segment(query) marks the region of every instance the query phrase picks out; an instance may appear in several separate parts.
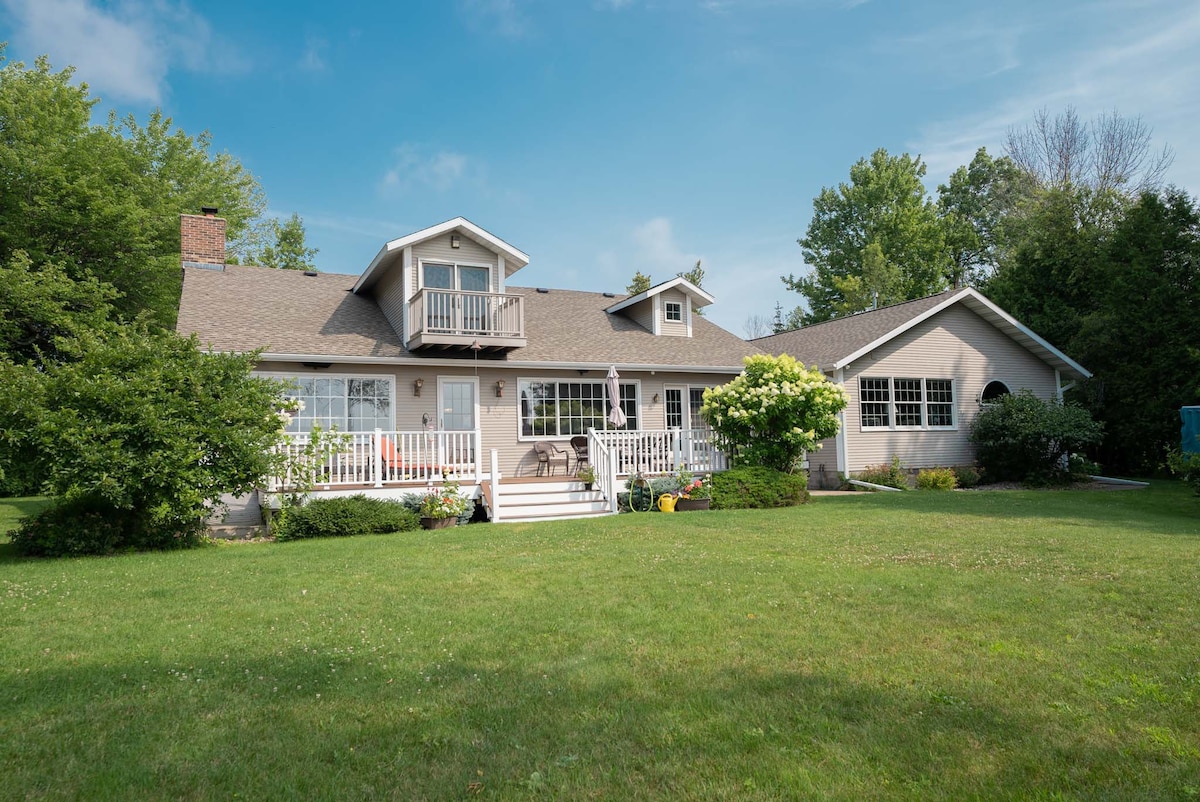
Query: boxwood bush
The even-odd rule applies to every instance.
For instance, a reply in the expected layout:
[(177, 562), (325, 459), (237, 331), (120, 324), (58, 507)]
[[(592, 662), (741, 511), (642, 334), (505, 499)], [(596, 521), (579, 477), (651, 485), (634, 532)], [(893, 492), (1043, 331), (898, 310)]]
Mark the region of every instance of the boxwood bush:
[(277, 540), (284, 541), (309, 538), (400, 532), (418, 529), (420, 525), (418, 516), (399, 501), (371, 498), (364, 495), (313, 500), (303, 507), (292, 507), (282, 510), (273, 523), (272, 530)]
[(977, 458), (988, 481), (1017, 481), (1041, 484), (1071, 480), (1071, 475), (1065, 464), (1069, 454), (1100, 443), (1103, 425), (1094, 421), (1086, 410), (1077, 405), (1042, 400), (1026, 389), (1018, 393), (1003, 396), (985, 406), (971, 425), (970, 438), (975, 445)]
[(711, 508), (716, 509), (766, 508), (794, 506), (809, 502), (806, 472), (785, 473), (761, 466), (742, 466), (720, 473), (714, 473), (711, 478), (712, 497)]

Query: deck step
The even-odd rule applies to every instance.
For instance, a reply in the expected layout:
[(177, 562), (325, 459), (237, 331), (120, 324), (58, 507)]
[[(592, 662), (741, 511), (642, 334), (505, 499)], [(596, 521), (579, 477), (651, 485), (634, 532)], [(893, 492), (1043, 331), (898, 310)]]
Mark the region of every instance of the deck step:
[(611, 514), (608, 504), (598, 490), (585, 490), (582, 482), (566, 480), (532, 483), (501, 483), (499, 502), (501, 522), (513, 522), (547, 520), (563, 520), (582, 517), (596, 517)]

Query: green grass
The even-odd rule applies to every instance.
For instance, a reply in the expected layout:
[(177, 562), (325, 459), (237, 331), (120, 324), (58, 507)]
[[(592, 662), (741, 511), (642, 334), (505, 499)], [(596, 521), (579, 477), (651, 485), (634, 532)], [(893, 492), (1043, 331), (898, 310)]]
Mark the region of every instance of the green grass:
[(229, 545), (188, 552), (0, 564), (0, 797), (93, 799), (971, 799), (1187, 799), (1200, 793), (1200, 502), (1176, 484), (1142, 491), (860, 494), (789, 510), (629, 515), (585, 522), (472, 526), (439, 532), (278, 544)]

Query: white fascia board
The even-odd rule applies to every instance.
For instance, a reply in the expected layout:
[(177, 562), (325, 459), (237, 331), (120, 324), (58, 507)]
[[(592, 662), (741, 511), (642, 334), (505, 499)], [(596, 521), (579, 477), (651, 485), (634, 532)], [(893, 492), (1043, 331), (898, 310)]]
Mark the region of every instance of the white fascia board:
[[(1071, 370), (1078, 373), (1080, 378), (1090, 378), (1092, 374), (1084, 368), (1003, 310), (973, 288), (964, 288), (936, 306), (913, 318), (847, 356), (835, 362), (833, 366), (836, 369), (844, 368), (863, 356), (951, 306), (969, 299), (991, 311), (1013, 330), (1007, 331), (1001, 326), (995, 326), (1011, 337), (1014, 330), (1030, 338), (1034, 343)], [(1046, 362), (1045, 354), (1038, 354)], [(1025, 345), (1027, 350), (1035, 351)]]
[(669, 289), (679, 287), (693, 302), (701, 301), (693, 305), (699, 307), (710, 305), (715, 302), (715, 298), (707, 292), (681, 277), (677, 277), (654, 286), (645, 291), (606, 308), (607, 312), (614, 313), (627, 308)]
[[(736, 375), (741, 373), (745, 366), (679, 365), (666, 365), (642, 363), (614, 363), (610, 361), (598, 363), (531, 361), (509, 361), (485, 360), (483, 364), (492, 369), (501, 368), (563, 370), (596, 370), (605, 372), (614, 365), (619, 371), (678, 373), (724, 373)], [(399, 367), (418, 367), (425, 366), (448, 367), (452, 366), (469, 367), (475, 363), (471, 360), (400, 357), (337, 356), (325, 354), (295, 354), (264, 352), (257, 358), (263, 362), (327, 362), (333, 364), (356, 364), (393, 365)]]
[[(466, 219), (460, 216), (386, 243), (356, 283), (353, 289), (355, 293), (370, 280), (388, 254), (453, 231), (461, 229), (474, 239), (481, 242), (506, 258), (506, 268), (509, 274), (528, 264), (530, 260), (528, 255)], [(507, 264), (512, 261), (511, 269)]]

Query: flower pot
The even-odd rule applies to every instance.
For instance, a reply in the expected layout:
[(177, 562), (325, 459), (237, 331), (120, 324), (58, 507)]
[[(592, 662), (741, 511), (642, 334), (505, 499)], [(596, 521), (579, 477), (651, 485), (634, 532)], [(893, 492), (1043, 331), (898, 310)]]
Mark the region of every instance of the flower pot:
[(456, 526), (458, 521), (457, 516), (452, 517), (440, 518), (422, 517), (421, 520), (422, 527), (427, 530), (440, 529)]
[(593, 488), (593, 483), (591, 482), (584, 482), (584, 487), (585, 491), (589, 491), (590, 492)]
[(711, 498), (684, 498), (680, 497), (675, 504), (675, 511), (682, 511), (705, 510), (710, 509)]

